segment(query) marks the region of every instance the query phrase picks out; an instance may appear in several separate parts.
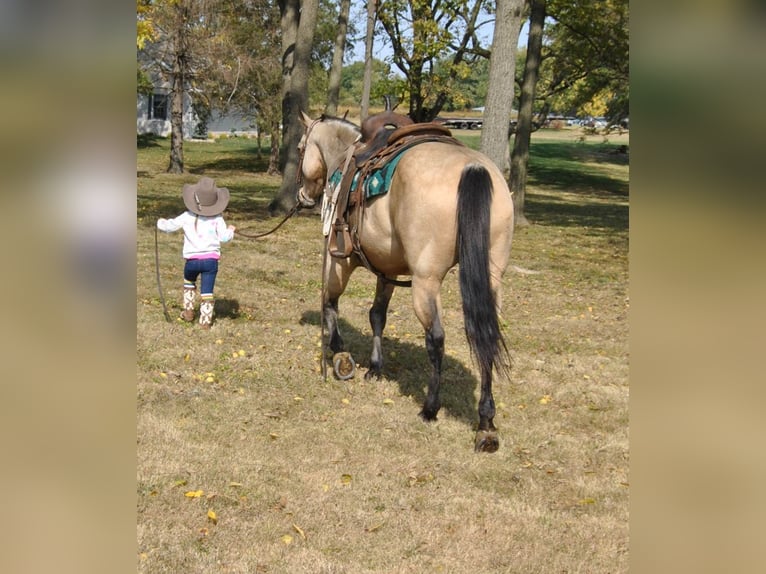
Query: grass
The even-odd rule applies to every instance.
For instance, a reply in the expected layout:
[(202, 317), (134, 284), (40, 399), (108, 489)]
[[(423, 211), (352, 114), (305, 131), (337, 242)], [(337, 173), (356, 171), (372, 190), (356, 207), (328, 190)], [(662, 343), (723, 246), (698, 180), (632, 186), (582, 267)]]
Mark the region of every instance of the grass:
[[(156, 218), (181, 212), (180, 187), (205, 173), (232, 192), (227, 222), (252, 231), (269, 230), (280, 218), (269, 218), (266, 206), (279, 187), (279, 178), (264, 176), (266, 151), (259, 157), (253, 140), (232, 138), (214, 143), (185, 142), (186, 175), (167, 175), (168, 141), (153, 138), (138, 144), (137, 345), (137, 571), (142, 572), (354, 573), (493, 572), (628, 572), (628, 164), (610, 151), (623, 142), (577, 141), (575, 133), (540, 131), (533, 138), (526, 212), (534, 225), (516, 230), (511, 265), (528, 273), (509, 270), (504, 281), (503, 318), (513, 358), (512, 379), (497, 381), (495, 391), (502, 448), (493, 455), (475, 455), (472, 446), (479, 383), (463, 335), (458, 283), (452, 272), (442, 286), (446, 347), (442, 411), (437, 422), (428, 425), (417, 418), (430, 368), (421, 328), (413, 314), (407, 289), (398, 289), (392, 300), (384, 345), (386, 377), (380, 382), (363, 381), (371, 342), (367, 315), (375, 288), (372, 275), (358, 270), (340, 303), (342, 333), (360, 366), (356, 378), (343, 382), (322, 379), (319, 314), (321, 249), (320, 223), (315, 215), (303, 214), (288, 221), (278, 232), (260, 240), (237, 239), (225, 245), (216, 290), (217, 323), (208, 333), (180, 321), (164, 322), (155, 279), (154, 228)], [(181, 310), (181, 235), (160, 235), (160, 269), (165, 296), (174, 320)]]

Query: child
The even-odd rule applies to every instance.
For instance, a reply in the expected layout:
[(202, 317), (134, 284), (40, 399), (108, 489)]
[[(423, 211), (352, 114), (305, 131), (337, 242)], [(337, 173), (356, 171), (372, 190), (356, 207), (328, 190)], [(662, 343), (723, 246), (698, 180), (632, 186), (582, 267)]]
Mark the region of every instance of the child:
[(197, 276), (201, 275), (200, 295), (201, 299), (199, 323), (203, 329), (209, 329), (213, 320), (214, 296), (213, 292), (220, 254), (220, 244), (232, 240), (236, 228), (232, 225), (226, 226), (222, 214), (229, 201), (230, 194), (228, 188), (217, 188), (213, 179), (204, 176), (195, 184), (185, 184), (182, 191), (183, 200), (188, 210), (173, 219), (160, 218), (157, 223), (158, 229), (168, 233), (183, 229), (184, 237), (183, 256), (185, 260), (184, 273), (184, 286), (182, 319), (190, 322), (194, 320), (194, 308)]

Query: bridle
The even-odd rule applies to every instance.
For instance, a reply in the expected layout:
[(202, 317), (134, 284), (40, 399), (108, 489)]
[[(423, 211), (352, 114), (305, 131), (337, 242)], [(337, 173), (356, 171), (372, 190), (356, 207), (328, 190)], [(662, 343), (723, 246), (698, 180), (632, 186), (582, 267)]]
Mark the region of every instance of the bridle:
[(318, 118), (313, 120), (311, 124), (308, 127), (303, 137), (303, 143), (298, 145), (299, 155), (296, 177), (296, 183), (299, 187), (299, 191), (298, 193), (299, 199), (305, 199), (312, 202), (315, 201), (305, 196), (301, 197), (300, 191), (303, 181), (302, 172), (302, 168), (305, 154), (306, 146), (305, 144), (308, 142), (310, 134), (316, 124), (324, 120), (325, 116), (323, 115)]

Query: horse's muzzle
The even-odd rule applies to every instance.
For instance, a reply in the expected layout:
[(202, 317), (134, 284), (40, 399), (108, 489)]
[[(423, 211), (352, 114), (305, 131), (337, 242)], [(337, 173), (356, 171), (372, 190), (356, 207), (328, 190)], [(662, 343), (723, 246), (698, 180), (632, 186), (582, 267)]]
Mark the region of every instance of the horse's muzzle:
[(296, 195), (296, 199), (299, 205), (303, 208), (312, 208), (316, 205), (316, 201), (312, 199), (305, 194), (305, 187), (300, 187)]

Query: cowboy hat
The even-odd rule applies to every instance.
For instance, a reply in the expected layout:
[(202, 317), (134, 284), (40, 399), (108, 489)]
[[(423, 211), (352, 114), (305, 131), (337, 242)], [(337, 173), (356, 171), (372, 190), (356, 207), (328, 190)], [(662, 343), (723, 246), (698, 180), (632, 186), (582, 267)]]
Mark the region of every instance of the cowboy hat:
[(225, 209), (229, 201), (230, 195), (228, 188), (219, 188), (215, 186), (214, 180), (208, 177), (203, 177), (195, 184), (185, 184), (182, 192), (184, 203), (189, 210), (196, 214), (204, 216), (213, 216), (222, 213)]

